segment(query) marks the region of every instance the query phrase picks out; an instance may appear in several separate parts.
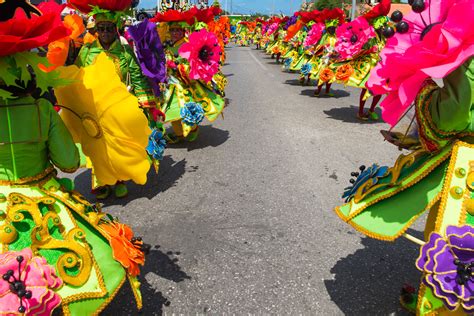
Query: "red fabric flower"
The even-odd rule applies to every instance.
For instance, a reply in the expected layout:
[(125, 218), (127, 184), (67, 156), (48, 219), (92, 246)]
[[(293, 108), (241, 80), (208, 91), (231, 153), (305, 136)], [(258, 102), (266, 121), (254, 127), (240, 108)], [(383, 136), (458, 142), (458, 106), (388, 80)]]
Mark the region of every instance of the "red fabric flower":
[(316, 10), (308, 12), (303, 11), (299, 12), (296, 13), (297, 16), (300, 16), (301, 20), (306, 24), (312, 21), (316, 21), (320, 15), (321, 13), (320, 11)]
[(215, 6), (205, 9), (199, 9), (195, 7), (194, 7), (189, 11), (192, 11), (198, 22), (202, 22), (206, 24), (208, 24), (214, 20), (214, 17), (222, 13), (222, 11), (219, 7)]
[(374, 19), (381, 16), (385, 16), (389, 14), (391, 7), (391, 0), (381, 0), (381, 2), (379, 3), (368, 12), (362, 16), (369, 22)]
[(30, 20), (22, 10), (17, 10), (13, 18), (4, 22), (0, 22), (0, 57), (30, 50), (34, 48), (45, 46), (54, 41), (69, 35), (70, 31), (63, 24), (61, 20), (61, 12), (64, 8), (53, 1), (42, 3), (38, 7), (43, 14), (40, 16), (32, 15)]
[(343, 24), (345, 21), (345, 15), (342, 9), (338, 8), (333, 8), (335, 9), (325, 9), (321, 11), (318, 17), (318, 22), (324, 23), (329, 20), (333, 20), (337, 19), (339, 22), (339, 24)]
[(87, 14), (91, 12), (93, 7), (96, 6), (102, 9), (113, 11), (124, 11), (131, 7), (131, 0), (68, 0), (68, 6), (69, 6), (82, 12)]
[(185, 11), (183, 12), (175, 10), (167, 10), (166, 12), (162, 13), (157, 13), (155, 17), (151, 19), (150, 20), (150, 21), (155, 23), (160, 22), (185, 22), (189, 25), (193, 25), (195, 20), (194, 14), (195, 16), (196, 11), (191, 9), (192, 10)]

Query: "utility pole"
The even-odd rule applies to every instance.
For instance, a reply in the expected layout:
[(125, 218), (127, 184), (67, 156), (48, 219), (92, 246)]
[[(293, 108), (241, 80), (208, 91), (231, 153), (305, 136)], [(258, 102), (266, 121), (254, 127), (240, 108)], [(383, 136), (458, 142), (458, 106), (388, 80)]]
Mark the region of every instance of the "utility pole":
[(357, 6), (356, 0), (352, 0), (351, 16), (351, 20), (352, 22), (355, 18), (356, 12), (356, 4)]

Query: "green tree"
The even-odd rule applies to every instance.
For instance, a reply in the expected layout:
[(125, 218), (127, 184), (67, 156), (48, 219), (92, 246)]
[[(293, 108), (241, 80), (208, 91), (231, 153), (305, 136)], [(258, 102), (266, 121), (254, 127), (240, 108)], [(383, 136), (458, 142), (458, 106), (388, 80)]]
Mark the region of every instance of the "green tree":
[(341, 8), (342, 6), (343, 1), (341, 0), (315, 0), (315, 6), (317, 10), (330, 9), (337, 8)]

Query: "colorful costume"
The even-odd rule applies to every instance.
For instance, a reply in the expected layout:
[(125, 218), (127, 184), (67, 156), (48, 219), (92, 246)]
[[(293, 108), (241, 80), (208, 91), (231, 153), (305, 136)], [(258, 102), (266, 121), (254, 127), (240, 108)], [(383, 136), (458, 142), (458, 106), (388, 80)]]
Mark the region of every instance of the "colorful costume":
[[(0, 50), (0, 274), (0, 314), (50, 315), (54, 309), (60, 307), (64, 315), (97, 315), (111, 302), (128, 277), (140, 308), (141, 302), (138, 280), (139, 268), (144, 262), (143, 243), (138, 239), (134, 238), (130, 228), (116, 221), (112, 217), (101, 212), (99, 208), (90, 204), (78, 193), (72, 190), (71, 180), (57, 178), (56, 167), (65, 172), (74, 172), (79, 166), (79, 154), (69, 132), (48, 99), (48, 87), (58, 88), (69, 83), (60, 78), (57, 72), (43, 73), (41, 65), (49, 67), (48, 61), (27, 50), (47, 45), (68, 35), (68, 31), (61, 22), (60, 15), (63, 7), (51, 2), (36, 7), (29, 5), (21, 10), (10, 2), (2, 2), (0, 6), (0, 46), (9, 48)], [(15, 8), (10, 16), (7, 8)]]
[[(129, 45), (121, 43), (116, 27), (120, 22), (123, 11), (130, 7), (131, 1), (120, 1), (70, 0), (70, 6), (94, 17), (98, 29), (102, 27), (98, 24), (109, 25), (110, 31), (105, 31), (113, 36), (111, 43), (106, 43), (106, 47), (99, 35), (99, 39), (83, 46), (80, 51), (75, 64), (82, 68), (75, 71), (63, 71), (63, 75), (80, 80), (81, 84), (73, 86), (76, 94), (83, 98), (82, 104), (77, 104), (68, 91), (62, 91), (58, 96), (60, 103), (69, 111), (63, 111), (63, 116), (67, 125), (73, 133), (74, 139), (81, 144), (85, 154), (89, 157), (92, 164), (88, 166), (93, 168), (93, 182), (92, 186), (98, 198), (104, 198), (108, 196), (110, 191), (109, 185), (115, 185), (115, 196), (120, 197), (127, 195), (128, 191), (123, 181), (132, 180), (140, 184), (145, 184), (147, 180), (147, 173), (152, 160), (157, 170), (159, 165), (156, 156), (146, 151), (147, 146), (154, 141), (152, 129), (160, 128), (159, 117), (163, 115), (157, 104), (148, 79), (142, 72), (132, 49)], [(121, 130), (113, 135), (120, 135), (123, 143), (96, 142), (94, 139), (104, 135), (104, 131)], [(97, 125), (94, 131), (82, 129), (80, 116), (89, 115), (90, 111), (94, 112), (91, 125)], [(105, 79), (107, 85), (101, 82), (96, 78), (86, 75), (99, 70), (111, 72), (105, 76), (111, 76), (110, 80)], [(110, 68), (105, 60), (100, 65), (96, 65), (101, 56), (107, 56), (114, 67)], [(126, 152), (116, 147), (123, 146), (128, 142), (133, 150)], [(115, 95), (115, 103), (105, 105), (113, 99), (104, 97), (108, 94)], [(132, 99), (125, 89), (137, 97)], [(115, 120), (104, 119), (113, 116)], [(123, 109), (121, 113), (116, 112), (119, 108)], [(104, 122), (112, 125), (104, 126)], [(120, 80), (115, 80), (117, 75)], [(118, 93), (113, 93), (116, 88)], [(92, 91), (88, 94), (85, 90)]]
[[(353, 174), (356, 178), (344, 194), (347, 204), (335, 209), (337, 214), (356, 229), (370, 237), (388, 241), (404, 236), (423, 245), (416, 264), (424, 276), (417, 298), (404, 290), (401, 303), (421, 315), (440, 315), (455, 311), (459, 314), (474, 312), (474, 276), (472, 268), (474, 264), (474, 121), (474, 51), (472, 22), (468, 17), (474, 13), (474, 4), (469, 0), (431, 2), (431, 8), (413, 6), (414, 12), (406, 16), (398, 25), (399, 33), (389, 40), (381, 55), (382, 60), (372, 72), (367, 86), (377, 93), (389, 93), (382, 105), (384, 119), (394, 126), (400, 120), (412, 101), (415, 102), (416, 120), (418, 128), (417, 134), (404, 136), (396, 133), (385, 133), (387, 139), (400, 147), (413, 150), (410, 154), (400, 156), (392, 168), (374, 165)], [(404, 233), (416, 219), (429, 210), (425, 231), (425, 241), (418, 240)], [(400, 23), (412, 23), (422, 30), (422, 36), (414, 36), (404, 30)], [(439, 87), (429, 78), (444, 78), (444, 87)], [(449, 43), (449, 48), (430, 44), (440, 42)], [(456, 42), (450, 40), (452, 34), (458, 34)], [(416, 67), (407, 67), (414, 62), (418, 62)], [(423, 21), (432, 21), (429, 26)]]
[(311, 68), (309, 78), (317, 81), (318, 88), (315, 93), (315, 95), (319, 95), (324, 84), (326, 84), (326, 94), (331, 95), (330, 90), (330, 86), (335, 80), (335, 74), (330, 68), (330, 64), (334, 62), (336, 56), (335, 45), (337, 40), (335, 31), (336, 31), (338, 25), (344, 24), (345, 14), (341, 9), (337, 8), (331, 10), (325, 9), (318, 15), (317, 19), (319, 23), (323, 23), (325, 26), (325, 32), (326, 36), (323, 35), (321, 39), (321, 44), (322, 50), (317, 51), (309, 62)]
[(214, 8), (202, 10), (192, 8), (188, 11), (180, 12), (171, 10), (158, 14), (152, 21), (160, 22), (159, 31), (167, 44), (165, 48), (168, 68), (168, 85), (164, 97), (162, 108), (166, 115), (166, 122), (171, 122), (177, 139), (171, 139), (171, 141), (178, 141), (185, 136), (190, 142), (196, 139), (199, 125), (205, 117), (212, 122), (220, 115), (225, 105), (224, 96), (224, 91), (227, 81), (220, 71), (223, 52), (216, 35), (202, 27), (199, 31), (190, 32), (189, 38), (182, 38), (173, 43), (170, 34), (171, 29), (182, 30), (184, 36), (184, 28), (189, 29), (211, 22), (219, 11)]

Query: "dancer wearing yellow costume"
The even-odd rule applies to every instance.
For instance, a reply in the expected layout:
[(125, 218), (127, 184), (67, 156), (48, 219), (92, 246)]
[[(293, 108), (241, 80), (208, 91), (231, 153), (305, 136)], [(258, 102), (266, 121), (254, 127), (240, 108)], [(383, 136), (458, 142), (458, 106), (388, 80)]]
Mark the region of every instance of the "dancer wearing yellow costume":
[[(117, 7), (117, 11), (113, 10), (115, 4), (111, 3), (104, 3), (104, 8), (98, 8), (94, 7), (91, 12), (85, 12), (94, 16), (98, 38), (97, 40), (83, 46), (76, 61), (76, 65), (83, 67), (93, 65), (97, 60), (101, 53), (105, 53), (113, 62), (115, 66), (114, 71), (119, 77), (121, 81), (127, 85), (127, 89), (137, 97), (134, 102), (129, 103), (130, 108), (121, 113), (127, 116), (140, 106), (144, 109), (149, 121), (155, 121), (159, 116), (161, 112), (157, 107), (154, 96), (147, 79), (142, 73), (132, 49), (127, 45), (123, 45), (119, 40), (117, 25), (120, 21), (122, 14)], [(115, 185), (114, 192), (116, 197), (125, 197), (128, 193), (128, 189), (123, 181), (136, 178), (128, 176), (124, 177), (124, 174), (110, 175), (106, 178), (100, 175), (96, 169), (102, 167), (96, 166), (93, 162), (101, 159), (95, 157), (92, 161), (93, 173), (93, 191), (96, 195), (98, 199), (103, 199), (108, 197), (111, 191), (111, 185)], [(139, 144), (144, 144), (143, 149), (143, 153), (135, 158), (141, 161), (140, 165), (144, 166), (148, 159), (142, 159), (146, 156), (145, 149), (147, 145), (142, 134), (141, 137), (135, 141)], [(125, 125), (131, 122), (124, 118), (115, 122), (117, 130), (131, 131)], [(79, 9), (88, 4), (87, 0), (71, 0), (70, 5)], [(143, 131), (147, 130), (148, 124), (146, 119), (134, 127), (139, 131)], [(129, 151), (123, 150), (124, 159), (116, 159), (117, 162), (123, 161), (127, 161), (129, 157)], [(146, 171), (140, 178), (137, 183), (142, 184), (146, 183)], [(135, 172), (142, 172), (146, 169), (141, 167)], [(107, 85), (108, 78), (105, 76), (103, 84)], [(116, 182), (110, 182), (115, 177)], [(151, 135), (151, 130), (147, 136)], [(100, 84), (98, 87), (102, 88)]]

